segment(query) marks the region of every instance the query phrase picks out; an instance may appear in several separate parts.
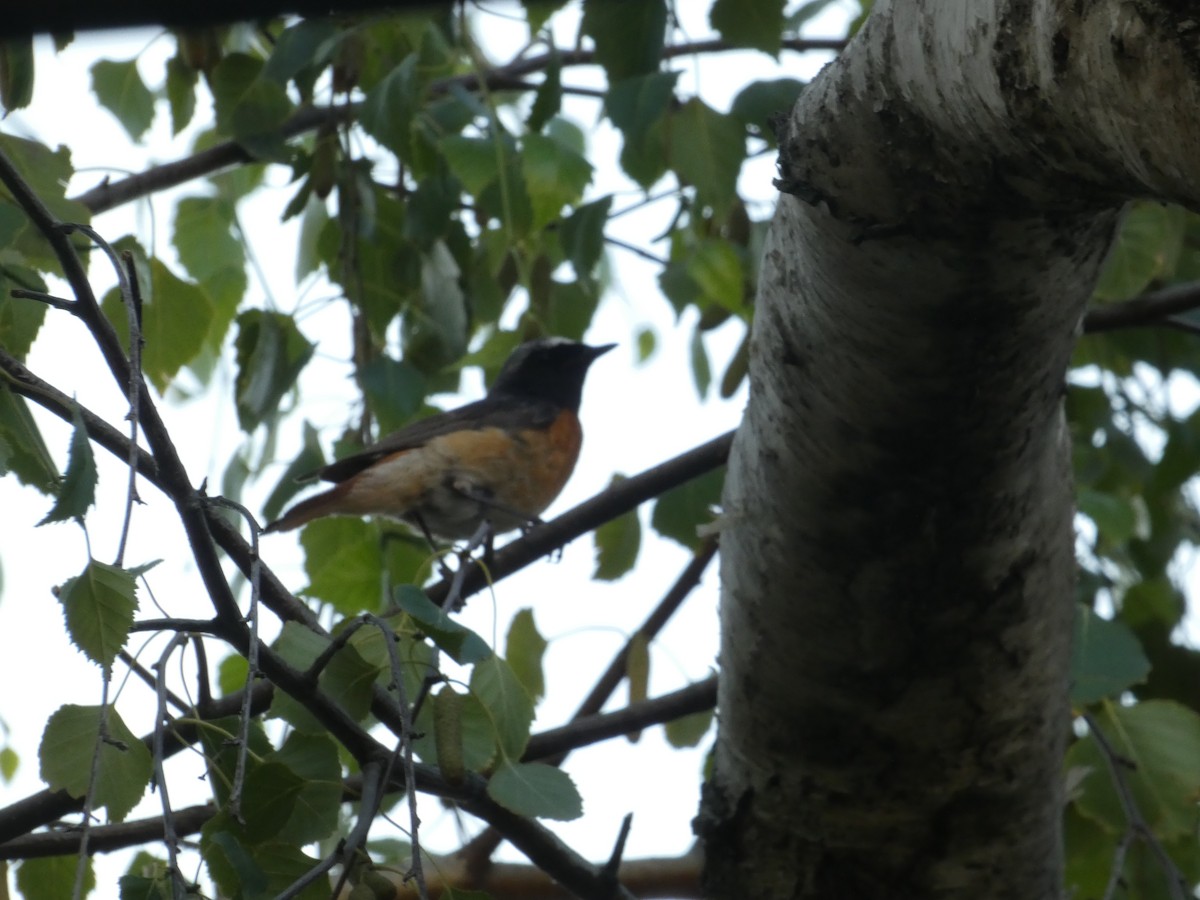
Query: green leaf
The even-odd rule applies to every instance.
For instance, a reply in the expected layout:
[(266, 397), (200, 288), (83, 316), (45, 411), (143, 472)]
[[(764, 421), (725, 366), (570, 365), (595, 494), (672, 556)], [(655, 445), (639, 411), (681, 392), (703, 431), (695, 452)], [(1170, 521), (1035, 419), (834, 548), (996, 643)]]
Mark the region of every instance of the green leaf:
[[(1156, 836), (1164, 841), (1194, 835), (1196, 797), (1200, 795), (1200, 715), (1176, 702), (1151, 700), (1126, 707), (1107, 702), (1094, 719), (1121, 760), (1118, 764), (1140, 812)], [(1091, 770), (1081, 785), (1077, 805), (1081, 812), (1115, 834), (1123, 833), (1126, 827), (1126, 817), (1099, 746), (1092, 736), (1074, 743), (1067, 755), (1067, 767)]]
[(454, 620), (438, 606), (416, 585), (401, 585), (393, 592), (397, 606), (410, 616), (432, 640), (436, 646), (462, 665), (478, 663), (493, 656), (493, 651), (478, 634)]
[(686, 482), (664, 493), (656, 500), (650, 524), (658, 533), (679, 543), (693, 551), (697, 549), (701, 541), (696, 529), (711, 522), (713, 517), (713, 508), (719, 505), (724, 482), (724, 470), (716, 470)]
[(6, 783), (11, 783), (19, 767), (20, 761), (19, 755), (12, 747), (6, 746), (0, 749), (0, 778)]
[[(181, 279), (156, 258), (150, 258), (146, 266), (150, 278), (143, 290), (142, 339), (142, 369), (159, 391), (165, 391), (181, 368), (196, 358), (203, 349), (215, 316), (215, 306), (206, 291)], [(126, 308), (118, 291), (115, 287), (105, 295), (102, 306), (112, 324), (123, 347), (128, 348), (129, 329)]]
[(1093, 299), (1099, 301), (1120, 301), (1130, 299), (1139, 294), (1154, 280), (1173, 271), (1181, 250), (1186, 227), (1186, 214), (1181, 208), (1150, 201), (1142, 201), (1132, 205), (1124, 220), (1116, 241), (1113, 245), (1093, 294)]
[(239, 654), (234, 653), (222, 660), (218, 667), (217, 680), (218, 689), (221, 696), (228, 696), (237, 692), (247, 686), (248, 664), (247, 659)]
[(166, 92), (171, 119), (172, 136), (176, 136), (189, 125), (195, 115), (196, 99), (196, 89), (198, 82), (198, 72), (184, 63), (179, 57), (175, 56), (168, 60), (166, 67)]
[(508, 663), (494, 654), (475, 664), (470, 680), (470, 691), (490, 717), (497, 748), (504, 757), (511, 760), (520, 759), (528, 740), (534, 715), (534, 706), (529, 694)]
[(265, 521), (270, 522), (278, 517), (289, 500), (306, 487), (300, 480), (311, 478), (313, 473), (326, 463), (320, 443), (319, 433), (306, 419), (303, 428), (302, 449), (285, 470), (276, 486), (264, 504), (262, 513)]
[[(244, 900), (266, 900), (282, 893), (303, 877), (310, 874), (319, 861), (305, 854), (297, 846), (276, 840), (253, 844), (247, 843), (242, 828), (225, 812), (220, 812), (205, 824), (201, 833), (201, 854), (221, 896), (238, 897)], [(327, 878), (317, 878), (295, 896), (300, 900), (329, 900), (331, 884)]]
[(110, 822), (121, 822), (140, 800), (149, 783), (153, 768), (151, 754), (139, 738), (130, 731), (114, 708), (104, 710), (106, 739), (101, 740), (100, 731), (102, 707), (65, 705), (52, 714), (43, 733), (39, 751), (41, 777), (52, 790), (62, 790), (79, 799), (87, 794), (92, 774), (95, 749), (99, 743), (100, 755), (93, 795), (95, 804), (106, 808)]
[(1166, 434), (1166, 443), (1159, 461), (1153, 470), (1147, 489), (1147, 494), (1166, 494), (1177, 489), (1189, 480), (1200, 468), (1200, 410), (1196, 410), (1185, 420), (1170, 419), (1164, 423)]
[(35, 73), (35, 66), (32, 36), (28, 37), (16, 37), (0, 41), (0, 106), (8, 112), (28, 106), (32, 99)]
[(695, 747), (711, 729), (715, 716), (711, 710), (692, 714), (664, 723), (664, 734), (668, 743), (673, 747), (679, 749)]
[(386, 147), (391, 150), (402, 160), (408, 160), (412, 154), (411, 139), (411, 125), (419, 103), (418, 55), (414, 53), (409, 55), (386, 76), (368, 91), (363, 101), (360, 121), (364, 129)]
[(566, 0), (523, 0), (522, 4), (525, 9), (531, 38), (539, 33), (555, 12), (565, 5)]
[(73, 431), (69, 449), (68, 466), (56, 501), (50, 512), (39, 522), (38, 526), (51, 522), (58, 522), (70, 519), (82, 519), (85, 513), (95, 502), (95, 489), (98, 478), (87, 432), (79, 407), (75, 405), (72, 412)]
[(462, 184), (466, 191), (477, 198), (486, 187), (496, 181), (499, 175), (499, 157), (494, 142), (489, 139), (466, 137), (451, 133), (440, 142), (441, 151), (450, 169)]
[(418, 247), (427, 251), (438, 241), (449, 238), (456, 224), (455, 218), (461, 201), (461, 187), (457, 180), (446, 171), (424, 177), (407, 199), (403, 234)]
[(664, 125), (674, 99), (674, 86), (679, 76), (678, 72), (655, 73), (610, 83), (605, 102), (606, 112), (613, 123), (623, 133), (624, 143), (620, 157), (621, 166), (629, 176), (644, 188), (648, 188), (662, 176), (667, 166), (667, 150), (664, 144)]
[(381, 433), (390, 433), (406, 423), (420, 410), (424, 402), (427, 387), (425, 378), (417, 368), (407, 362), (395, 360), (382, 354), (370, 360), (360, 370), (360, 380), (368, 403), (379, 424)]
[(124, 61), (100, 60), (91, 67), (92, 89), (101, 105), (108, 109), (118, 120), (134, 142), (140, 141), (152, 123), (154, 115), (154, 97), (143, 81), (138, 71), (136, 58)]
[(700, 289), (702, 298), (737, 314), (745, 312), (745, 276), (739, 256), (733, 247), (726, 241), (709, 239), (698, 242), (686, 263), (686, 271)]
[(535, 703), (545, 695), (545, 682), (543, 670), (543, 657), (548, 644), (537, 628), (532, 609), (527, 608), (517, 611), (510, 625), (506, 640), (505, 656), (515, 674)]
[(221, 811), (202, 826), (200, 843), (201, 853), (213, 881), (224, 895), (258, 898), (265, 895), (269, 889), (267, 877), (250, 852), (238, 838), (239, 828), (227, 811)]
[(657, 348), (658, 338), (656, 331), (652, 328), (648, 327), (644, 327), (637, 333), (636, 343), (637, 359), (639, 363), (644, 363), (654, 354)]
[(730, 110), (730, 116), (739, 120), (753, 133), (767, 140), (770, 145), (775, 145), (775, 136), (770, 124), (775, 116), (785, 114), (792, 108), (804, 87), (804, 82), (790, 77), (752, 82), (741, 90), (735, 98)]
[(536, 92), (526, 125), (530, 132), (539, 133), (546, 123), (561, 110), (563, 94), (561, 80), (561, 62), (556, 51), (552, 47), (550, 59), (544, 71), (543, 79)]
[(707, 396), (712, 380), (711, 368), (701, 329), (697, 327), (693, 333), (692, 340), (690, 344), (691, 368), (699, 399), (704, 400)]
[(551, 138), (536, 134), (528, 134), (523, 141), (522, 167), (533, 210), (532, 228), (539, 229), (558, 219), (564, 207), (578, 200), (592, 177), (593, 167), (582, 155)]
[[(345, 253), (341, 246), (342, 236), (339, 228), (330, 226), (322, 235), (320, 249), (332, 276), (343, 284), (349, 296), (361, 305), (373, 334), (382, 339), (397, 316), (420, 304), (423, 256), (414, 245), (404, 239), (405, 206), (394, 199), (373, 191), (367, 204), (374, 212), (374, 217), (362, 227), (367, 228), (356, 243), (358, 268), (346, 269), (343, 264)], [(324, 244), (331, 238), (339, 243), (330, 246)], [(406, 357), (407, 361), (423, 367), (414, 360)]]
[[(592, 577), (597, 580), (612, 581), (620, 578), (633, 568), (640, 550), (641, 536), (641, 525), (635, 509), (604, 523), (595, 530), (593, 535), (596, 551), (596, 566)], [(614, 475), (609, 485), (614, 485), (625, 479), (623, 475)]]
[(265, 159), (286, 159), (286, 149), (280, 129), (292, 111), (292, 106), (283, 87), (276, 81), (262, 77), (263, 61), (242, 53), (231, 53), (223, 58), (213, 71), (210, 82), (212, 90), (218, 131), (232, 138), (257, 157)]
[(670, 117), (670, 137), (668, 155), (671, 166), (683, 181), (695, 186), (698, 203), (711, 207), (718, 218), (723, 219), (730, 209), (736, 196), (736, 184), (745, 156), (745, 131), (740, 122), (729, 116), (718, 113), (697, 98), (692, 98)]
[(777, 57), (781, 49), (785, 24), (784, 13), (785, 0), (756, 0), (748, 3), (743, 0), (715, 0), (710, 10), (710, 24), (730, 43), (736, 46), (755, 48)]
[[(233, 715), (208, 721), (199, 732), (206, 772), (206, 779), (217, 806), (222, 807), (229, 803), (241, 747), (237, 738), (241, 731), (241, 723), (239, 717)], [(250, 722), (247, 744), (246, 765), (248, 771), (258, 764), (261, 759), (275, 749), (267, 737), (261, 719), (255, 719)]]
[(120, 900), (173, 900), (174, 894), (167, 861), (154, 856), (142, 850), (136, 856), (129, 866), (126, 874), (119, 877), (118, 882)]
[(283, 397), (293, 386), (301, 371), (313, 355), (315, 348), (300, 332), (291, 316), (259, 310), (248, 310), (237, 317), (238, 333), (235, 343), (238, 371), (235, 386), (239, 426), (249, 434), (263, 422), (274, 418)]
[(297, 798), (303, 786), (302, 780), (289, 767), (277, 762), (265, 761), (249, 770), (243, 789), (241, 809), (244, 820), (244, 840), (251, 844), (261, 843), (276, 836), (294, 812)]
[[(20, 360), (24, 360), (45, 319), (47, 308), (46, 304), (31, 300), (11, 297), (10, 292), (12, 283), (4, 277), (4, 273), (0, 269), (0, 345), (10, 354)], [(0, 206), (0, 220), (11, 207)], [(4, 236), (0, 233), (0, 247), (5, 242)], [(0, 230), (4, 226), (0, 222)]]
[(548, 308), (542, 320), (545, 327), (545, 332), (574, 340), (581, 341), (591, 324), (600, 299), (600, 291), (588, 281), (563, 283), (553, 279), (549, 286)]
[(445, 243), (439, 241), (421, 258), (419, 306), (410, 309), (402, 322), (403, 357), (425, 371), (437, 370), (457, 360), (466, 352), (469, 326), (467, 301), (460, 282), (461, 272), (454, 257)]
[(1116, 544), (1124, 543), (1134, 536), (1137, 528), (1137, 514), (1132, 503), (1126, 498), (1084, 487), (1078, 489), (1077, 502), (1079, 510), (1093, 520), (1101, 534), (1110, 541)]
[[(16, 884), (22, 896), (28, 900), (72, 900), (78, 860), (74, 855), (36, 858), (23, 860), (16, 872)], [(84, 897), (96, 888), (96, 880), (92, 860), (87, 860), (83, 882)]]
[(519, 815), (565, 821), (577, 819), (583, 814), (582, 799), (576, 787), (568, 775), (560, 769), (543, 763), (515, 763), (507, 760), (502, 762), (488, 782), (487, 793), (496, 802)]
[(305, 202), (297, 253), (297, 259), (295, 277), (298, 283), (311, 274), (317, 272), (326, 261), (320, 251), (320, 235), (330, 224), (330, 217), (324, 201), (310, 194)]
[(1074, 704), (1090, 704), (1107, 697), (1116, 697), (1136, 683), (1144, 681), (1150, 670), (1150, 664), (1138, 640), (1125, 624), (1117, 620), (1102, 619), (1086, 606), (1077, 603), (1072, 650), (1071, 675), (1071, 699)]
[(218, 352), (247, 287), (246, 256), (242, 241), (235, 236), (236, 218), (234, 203), (226, 198), (193, 196), (181, 199), (176, 207), (172, 240), (180, 261), (191, 277), (202, 284), (214, 303), (214, 322), (207, 336), (209, 345)]
[(580, 206), (563, 219), (559, 231), (563, 252), (571, 263), (578, 278), (582, 280), (590, 278), (602, 256), (604, 248), (604, 232), (612, 202), (612, 195), (607, 196)]
[(57, 489), (59, 474), (56, 466), (24, 399), (14, 394), (4, 382), (0, 380), (0, 475), (10, 472), (16, 475), (20, 482), (36, 488), (44, 493), (52, 493)]
[(339, 42), (347, 34), (340, 31), (332, 18), (315, 18), (302, 20), (284, 30), (275, 41), (261, 76), (282, 85), (304, 72), (322, 67), (331, 59)]
[[(35, 194), (60, 221), (81, 224), (89, 223), (91, 214), (83, 204), (65, 197), (65, 188), (74, 175), (70, 151), (62, 146), (53, 152), (38, 142), (0, 134), (0, 149), (10, 160)], [(51, 271), (58, 271), (58, 259), (43, 236), (30, 224), (26, 224), (19, 239), (9, 245), (9, 249), (17, 250), (24, 254), (27, 264)], [(0, 195), (0, 209), (6, 205), (11, 208), (15, 205)], [(77, 242), (82, 246), (89, 243), (81, 237)], [(27, 220), (23, 212), (17, 211), (22, 221)]]
[(137, 606), (135, 576), (125, 570), (92, 559), (80, 575), (67, 580), (59, 589), (58, 598), (63, 608), (67, 630), (72, 642), (93, 661), (106, 668), (110, 667), (127, 640)]
[[(318, 681), (320, 688), (358, 722), (365, 719), (369, 711), (373, 695), (372, 688), (382, 669), (366, 660), (351, 642), (338, 649), (321, 671)], [(296, 622), (287, 622), (273, 647), (291, 666), (307, 671), (330, 644), (330, 638), (315, 633)], [(285, 719), (302, 732), (313, 734), (325, 733), (326, 729), (316, 721), (299, 701), (277, 690), (270, 713)]]
[(595, 60), (604, 68), (610, 83), (656, 70), (660, 66), (667, 22), (667, 7), (663, 0), (585, 0), (581, 31), (591, 37), (595, 45)]
[(380, 607), (382, 556), (380, 549), (378, 527), (356, 518), (332, 517), (309, 522), (301, 532), (300, 541), (305, 551), (305, 571), (310, 581), (302, 593), (325, 600), (346, 617), (368, 610), (376, 610)]

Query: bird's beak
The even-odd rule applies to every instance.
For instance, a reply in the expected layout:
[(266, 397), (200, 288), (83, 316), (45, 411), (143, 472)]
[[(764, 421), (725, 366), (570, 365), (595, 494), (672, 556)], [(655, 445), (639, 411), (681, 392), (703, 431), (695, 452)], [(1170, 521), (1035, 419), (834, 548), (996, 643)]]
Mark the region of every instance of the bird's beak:
[(588, 346), (589, 354), (592, 361), (618, 346), (615, 342), (609, 344), (593, 346)]

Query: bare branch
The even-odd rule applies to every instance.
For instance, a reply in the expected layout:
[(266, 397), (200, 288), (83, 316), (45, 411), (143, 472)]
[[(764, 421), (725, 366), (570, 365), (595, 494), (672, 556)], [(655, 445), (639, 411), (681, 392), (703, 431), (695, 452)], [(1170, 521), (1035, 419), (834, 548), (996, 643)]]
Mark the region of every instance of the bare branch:
[(1200, 308), (1200, 281), (1170, 286), (1144, 294), (1129, 301), (1092, 307), (1084, 316), (1083, 331), (1086, 335), (1133, 327), (1160, 325), (1168, 318)]
[(570, 751), (648, 727), (676, 720), (685, 716), (713, 709), (716, 703), (717, 677), (714, 676), (663, 696), (633, 704), (617, 711), (574, 718), (568, 724), (541, 732), (531, 737), (523, 757), (523, 761), (535, 760), (561, 762)]

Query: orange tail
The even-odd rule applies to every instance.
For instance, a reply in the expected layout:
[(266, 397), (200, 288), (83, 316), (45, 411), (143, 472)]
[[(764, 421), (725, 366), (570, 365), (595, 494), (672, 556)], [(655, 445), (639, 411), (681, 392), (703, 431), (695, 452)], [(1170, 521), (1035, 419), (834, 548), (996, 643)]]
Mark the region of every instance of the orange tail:
[(262, 530), (262, 534), (290, 531), (314, 519), (324, 516), (343, 512), (343, 496), (346, 492), (348, 483), (342, 483), (328, 490), (298, 503), (278, 519), (270, 523)]

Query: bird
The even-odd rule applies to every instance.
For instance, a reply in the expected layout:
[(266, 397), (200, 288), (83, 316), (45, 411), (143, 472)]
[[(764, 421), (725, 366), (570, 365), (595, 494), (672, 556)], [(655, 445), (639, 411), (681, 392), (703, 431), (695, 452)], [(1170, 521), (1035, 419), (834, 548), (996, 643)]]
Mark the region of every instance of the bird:
[(483, 399), (405, 426), (359, 452), (336, 461), (306, 477), (335, 483), (334, 487), (300, 502), (263, 529), (263, 533), (286, 532), (322, 516), (385, 515), (416, 526), (432, 544), (435, 536), (450, 540), (471, 539), (472, 545), (498, 534), (538, 524), (540, 515), (560, 493), (574, 470), (583, 439), (578, 414), (584, 380), (591, 364), (616, 344), (593, 346), (553, 336), (523, 343), (512, 352)]

